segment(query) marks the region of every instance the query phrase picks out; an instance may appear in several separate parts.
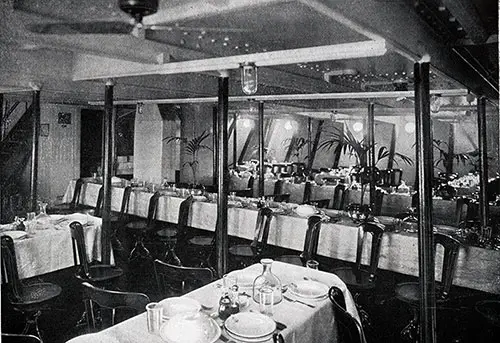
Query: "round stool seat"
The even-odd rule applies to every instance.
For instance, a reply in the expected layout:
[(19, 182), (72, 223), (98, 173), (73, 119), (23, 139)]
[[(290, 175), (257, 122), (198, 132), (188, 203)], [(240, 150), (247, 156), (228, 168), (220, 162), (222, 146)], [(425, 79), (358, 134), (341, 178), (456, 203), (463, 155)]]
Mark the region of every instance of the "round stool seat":
[(196, 236), (192, 238), (188, 240), (188, 243), (193, 245), (206, 247), (207, 246), (211, 246), (213, 241), (213, 237), (205, 236)]
[(496, 327), (500, 327), (500, 301), (496, 300), (487, 300), (478, 302), (475, 306), (475, 309), (487, 322)]
[(165, 228), (165, 229), (158, 230), (156, 234), (162, 238), (172, 238), (176, 236), (177, 235), (177, 231), (175, 229)]
[(254, 255), (254, 250), (248, 245), (234, 245), (229, 248), (229, 254), (237, 256), (249, 257), (253, 257)]
[(109, 265), (93, 265), (89, 267), (89, 275), (85, 275), (82, 270), (76, 274), (76, 277), (84, 281), (93, 282), (105, 282), (119, 277), (123, 275), (123, 271), (121, 268)]
[(22, 289), (22, 293), (19, 298), (20, 299), (14, 300), (14, 299), (10, 302), (16, 307), (23, 307), (23, 309), (29, 308), (31, 304), (38, 307), (42, 303), (46, 301), (50, 300), (56, 297), (60, 294), (62, 290), (60, 286), (56, 284), (50, 283), (38, 283), (30, 285), (24, 285)]
[(146, 221), (135, 221), (133, 222), (127, 223), (125, 227), (128, 229), (142, 231), (146, 229), (147, 227), (148, 226)]
[(355, 288), (361, 290), (361, 289), (366, 290), (375, 288), (375, 283), (370, 278), (370, 272), (363, 270), (360, 271), (359, 280), (356, 276), (352, 268), (348, 267), (343, 268), (337, 268), (333, 270), (333, 273), (337, 275), (347, 286), (350, 286)]

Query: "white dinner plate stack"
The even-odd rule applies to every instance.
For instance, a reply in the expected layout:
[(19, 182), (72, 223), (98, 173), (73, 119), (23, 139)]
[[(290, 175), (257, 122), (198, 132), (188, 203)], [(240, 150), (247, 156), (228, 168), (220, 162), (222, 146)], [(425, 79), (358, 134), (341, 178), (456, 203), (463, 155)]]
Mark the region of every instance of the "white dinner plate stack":
[(302, 280), (291, 283), (288, 287), (291, 293), (298, 297), (309, 299), (318, 300), (324, 298), (328, 295), (329, 288), (327, 285), (317, 281), (311, 280)]
[(229, 317), (224, 324), (227, 336), (238, 341), (248, 343), (258, 343), (265, 342), (271, 339), (273, 334), (276, 329), (276, 323), (269, 317), (257, 312), (240, 312)]

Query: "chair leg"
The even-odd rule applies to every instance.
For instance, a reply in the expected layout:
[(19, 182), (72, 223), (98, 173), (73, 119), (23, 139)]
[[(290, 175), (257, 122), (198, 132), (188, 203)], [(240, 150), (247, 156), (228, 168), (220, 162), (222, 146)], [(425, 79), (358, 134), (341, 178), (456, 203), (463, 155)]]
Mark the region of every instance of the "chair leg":
[(38, 319), (41, 315), (41, 311), (34, 311), (36, 312), (31, 312), (26, 314), (26, 322), (22, 332), (22, 334), (33, 334), (39, 338), (43, 341), (41, 335), (38, 324)]
[(418, 311), (416, 308), (412, 307), (413, 317), (411, 321), (405, 326), (401, 332), (401, 338), (406, 341), (414, 342), (418, 342), (419, 332), (419, 326)]
[(134, 247), (130, 253), (128, 260), (131, 261), (137, 258), (149, 259), (153, 259), (149, 251), (145, 246), (143, 242), (144, 238), (142, 233), (141, 235), (136, 238), (136, 241)]
[(165, 243), (166, 247), (166, 252), (164, 257), (164, 261), (167, 263), (172, 264), (178, 266), (182, 266), (182, 263), (178, 256), (176, 255), (175, 251), (176, 239), (167, 239)]

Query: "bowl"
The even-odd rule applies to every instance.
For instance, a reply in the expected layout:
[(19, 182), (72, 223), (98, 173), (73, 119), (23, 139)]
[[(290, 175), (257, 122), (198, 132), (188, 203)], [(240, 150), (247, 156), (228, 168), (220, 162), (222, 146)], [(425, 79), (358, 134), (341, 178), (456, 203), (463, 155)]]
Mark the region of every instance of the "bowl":
[(195, 313), (199, 312), (201, 308), (201, 304), (197, 301), (188, 297), (173, 297), (162, 300), (157, 305), (163, 307), (163, 315), (167, 319), (179, 314), (191, 313)]
[(160, 335), (162, 339), (168, 343), (213, 343), (217, 341), (221, 334), (221, 329), (215, 320), (203, 313), (198, 312), (196, 313), (191, 313), (177, 314), (165, 323), (164, 323), (160, 329)]

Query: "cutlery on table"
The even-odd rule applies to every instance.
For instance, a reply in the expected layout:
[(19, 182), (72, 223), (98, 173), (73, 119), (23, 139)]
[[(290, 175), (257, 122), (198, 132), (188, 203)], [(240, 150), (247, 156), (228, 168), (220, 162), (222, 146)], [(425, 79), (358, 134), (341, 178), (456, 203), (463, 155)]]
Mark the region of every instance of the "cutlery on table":
[(283, 294), (284, 299), (288, 300), (287, 301), (299, 303), (307, 306), (311, 308), (315, 308), (315, 305), (302, 301), (298, 299), (295, 299), (285, 294)]

